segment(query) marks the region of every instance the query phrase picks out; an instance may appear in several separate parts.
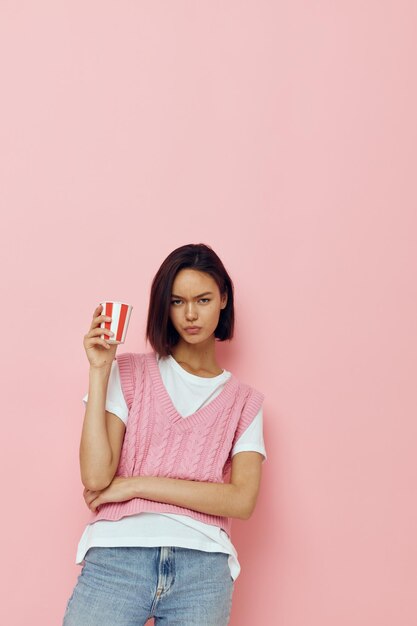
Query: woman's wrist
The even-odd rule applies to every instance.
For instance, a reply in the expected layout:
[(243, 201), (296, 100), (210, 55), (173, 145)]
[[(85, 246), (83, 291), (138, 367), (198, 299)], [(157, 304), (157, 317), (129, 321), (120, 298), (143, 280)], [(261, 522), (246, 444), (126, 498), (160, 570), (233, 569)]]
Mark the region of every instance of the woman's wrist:
[(140, 484), (141, 476), (132, 476), (134, 477), (129, 477), (127, 478), (129, 486), (130, 498), (139, 497), (141, 497), (140, 488)]
[(107, 362), (106, 365), (101, 367), (96, 367), (90, 366), (89, 372), (89, 376), (90, 380), (105, 380), (109, 378), (111, 372), (112, 364), (111, 360), (108, 364)]

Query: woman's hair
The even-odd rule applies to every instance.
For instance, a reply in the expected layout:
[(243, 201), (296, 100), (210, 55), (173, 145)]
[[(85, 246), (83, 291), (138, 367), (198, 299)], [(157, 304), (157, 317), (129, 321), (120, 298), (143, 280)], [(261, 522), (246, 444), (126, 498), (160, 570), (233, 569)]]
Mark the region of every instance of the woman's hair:
[(177, 273), (182, 269), (187, 268), (207, 273), (216, 281), (221, 295), (227, 293), (227, 304), (220, 312), (219, 321), (214, 334), (216, 339), (220, 341), (230, 340), (233, 336), (234, 326), (234, 310), (233, 283), (222, 262), (210, 246), (201, 243), (184, 245), (172, 251), (163, 262), (157, 272), (152, 282), (151, 287), (145, 338), (149, 341), (155, 351), (161, 356), (168, 356), (171, 352), (171, 348), (179, 341), (179, 335), (171, 322), (170, 315), (171, 296), (173, 283)]

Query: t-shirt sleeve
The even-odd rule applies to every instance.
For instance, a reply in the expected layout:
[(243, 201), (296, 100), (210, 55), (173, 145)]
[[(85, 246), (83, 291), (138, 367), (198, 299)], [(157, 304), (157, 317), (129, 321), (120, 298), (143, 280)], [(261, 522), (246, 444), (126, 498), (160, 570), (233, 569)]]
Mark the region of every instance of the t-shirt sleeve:
[[(109, 378), (107, 392), (105, 408), (106, 410), (115, 414), (126, 424), (128, 416), (128, 408), (123, 393), (121, 385), (119, 368), (117, 360), (113, 359), (112, 366)], [(88, 392), (82, 399), (85, 407), (87, 405), (88, 397)]]
[(253, 451), (260, 452), (264, 457), (262, 461), (263, 463), (267, 458), (263, 435), (263, 407), (261, 407), (254, 419), (238, 439), (232, 449), (231, 453), (231, 457), (238, 452), (245, 451)]

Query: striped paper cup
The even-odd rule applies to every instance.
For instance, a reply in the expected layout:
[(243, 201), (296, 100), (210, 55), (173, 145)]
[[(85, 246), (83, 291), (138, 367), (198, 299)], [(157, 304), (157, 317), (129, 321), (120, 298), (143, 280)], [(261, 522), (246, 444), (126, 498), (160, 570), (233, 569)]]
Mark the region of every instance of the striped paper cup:
[(111, 337), (104, 335), (99, 336), (102, 339), (106, 339), (109, 344), (119, 344), (124, 343), (133, 306), (122, 302), (112, 301), (100, 302), (103, 308), (101, 314), (112, 318), (112, 320), (103, 322), (100, 325), (101, 328), (105, 328), (110, 330), (115, 334)]

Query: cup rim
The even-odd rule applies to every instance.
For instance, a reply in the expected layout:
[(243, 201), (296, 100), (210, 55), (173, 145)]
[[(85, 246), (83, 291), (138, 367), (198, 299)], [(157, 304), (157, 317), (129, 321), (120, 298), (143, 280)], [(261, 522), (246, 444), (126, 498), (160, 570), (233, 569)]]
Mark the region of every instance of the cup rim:
[(126, 302), (116, 301), (106, 300), (99, 303), (104, 306), (105, 303), (119, 304), (123, 304), (129, 307), (133, 308), (133, 305), (130, 304)]

